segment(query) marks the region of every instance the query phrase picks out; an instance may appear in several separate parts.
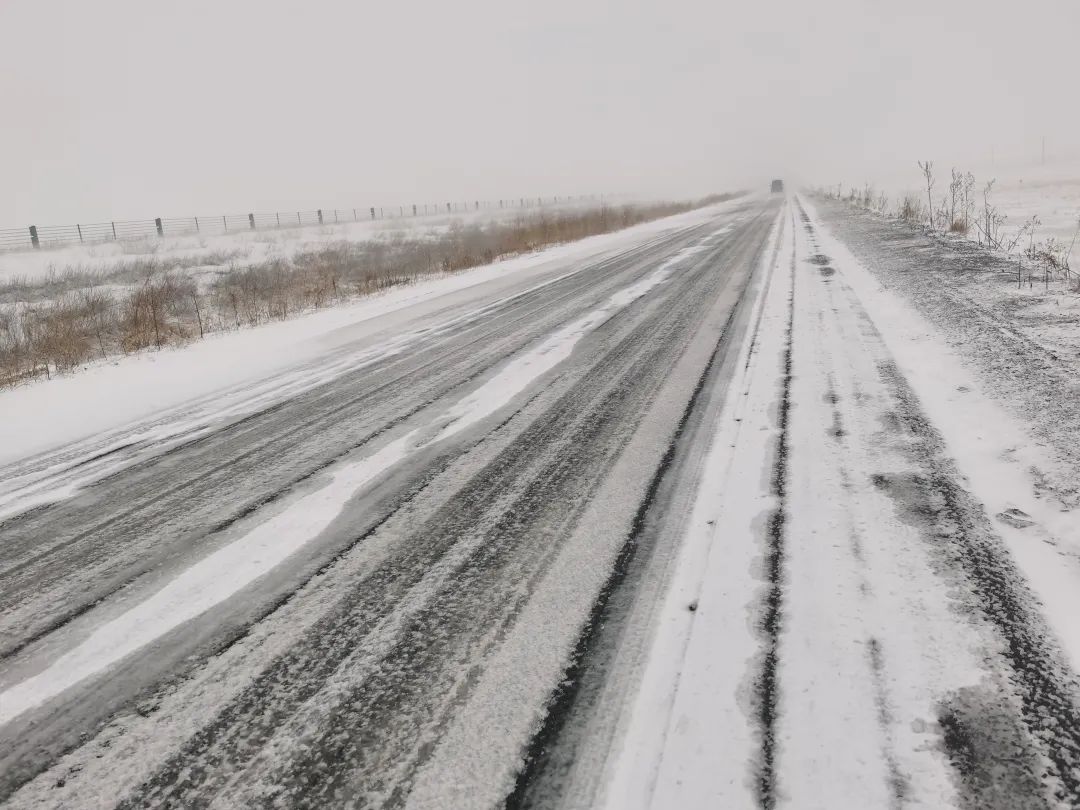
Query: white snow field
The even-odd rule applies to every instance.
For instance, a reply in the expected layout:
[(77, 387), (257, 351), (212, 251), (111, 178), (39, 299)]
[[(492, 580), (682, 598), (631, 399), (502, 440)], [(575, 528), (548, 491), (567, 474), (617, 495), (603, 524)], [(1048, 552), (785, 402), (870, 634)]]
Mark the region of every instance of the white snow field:
[(1050, 235), (1068, 243), (1076, 237), (1080, 211), (1080, 161), (1069, 161), (1012, 169), (1001, 173), (1001, 179), (995, 184), (996, 200), (1002, 211), (1008, 215), (1010, 227), (1016, 227), (1036, 215), (1041, 220), (1035, 235), (1038, 240)]
[[(973, 191), (976, 213), (982, 212), (984, 203), (983, 193), (987, 181), (994, 180), (988, 202), (1006, 217), (1001, 229), (1001, 237), (1006, 240), (1035, 215), (1040, 220), (1035, 232), (1036, 244), (1052, 238), (1069, 245), (1077, 235), (1080, 216), (1080, 161), (1075, 158), (1051, 159), (1045, 164), (1030, 161), (993, 164), (985, 161), (947, 163), (940, 161), (934, 162), (934, 184), (931, 195), (936, 209), (948, 194), (951, 168), (955, 168), (962, 173), (972, 171), (976, 181)], [(895, 212), (905, 195), (912, 195), (925, 207), (927, 203), (927, 189), (915, 160), (907, 170), (868, 178), (864, 182), (887, 194), (890, 211)], [(973, 227), (966, 237), (974, 242), (979, 238), (978, 229)], [(842, 185), (842, 193), (846, 196), (851, 188), (850, 184)], [(1074, 250), (1073, 267), (1080, 260)], [(1021, 247), (1028, 247), (1026, 239)]]
[[(50, 274), (91, 273), (148, 260), (178, 265), (181, 271), (196, 274), (209, 274), (230, 264), (253, 264), (276, 258), (285, 258), (340, 242), (365, 242), (400, 237), (422, 239), (445, 232), (455, 225), (481, 224), (536, 213), (540, 208), (508, 208), (409, 216), (394, 216), (370, 220), (362, 210), (360, 221), (327, 221), (322, 225), (288, 226), (254, 230), (245, 228), (226, 233), (171, 235), (19, 251), (0, 251), (0, 283), (22, 280), (33, 282), (47, 278)], [(548, 212), (575, 210), (595, 203), (544, 204), (542, 210)]]

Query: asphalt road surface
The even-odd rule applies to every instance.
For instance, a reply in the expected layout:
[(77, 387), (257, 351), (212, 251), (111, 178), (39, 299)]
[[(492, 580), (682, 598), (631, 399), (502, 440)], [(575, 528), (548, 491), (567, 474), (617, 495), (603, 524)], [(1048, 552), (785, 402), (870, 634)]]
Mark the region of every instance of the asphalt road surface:
[[(781, 202), (757, 200), (588, 266), (571, 268), (525, 290), (441, 312), (407, 349), (185, 438), (124, 443), (76, 464), (103, 468), (75, 495), (9, 516), (0, 526), (0, 651), (1, 683), (0, 798), (14, 805), (118, 806), (401, 806), (421, 781), (453, 783), (468, 756), (441, 773), (428, 773), (455, 721), (481, 687), (507, 702), (505, 724), (475, 731), (473, 754), (490, 774), (492, 795), (511, 789), (563, 671), (629, 547), (640, 545), (647, 516), (654, 536), (663, 514), (658, 484), (699, 459), (707, 436), (690, 448), (685, 438), (720, 400), (724, 362), (747, 328), (749, 295)], [(152, 614), (148, 600), (176, 577), (269, 524), (269, 533), (294, 532), (299, 542), (284, 564), (194, 585), (185, 595), (208, 608), (190, 616), (170, 604)], [(388, 461), (359, 474), (327, 519), (305, 523), (341, 468), (381, 456)], [(506, 363), (538, 345), (540, 375)], [(570, 340), (574, 351), (550, 370), (542, 357)], [(525, 671), (495, 669), (514, 655)]]

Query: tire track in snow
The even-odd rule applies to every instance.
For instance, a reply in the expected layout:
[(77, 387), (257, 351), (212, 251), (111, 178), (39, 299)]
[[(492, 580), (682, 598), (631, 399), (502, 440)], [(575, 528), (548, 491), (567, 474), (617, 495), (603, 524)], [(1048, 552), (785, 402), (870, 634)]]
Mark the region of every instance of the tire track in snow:
[[(825, 431), (830, 440), (825, 452), (835, 469), (845, 498), (854, 498), (866, 485), (859, 471), (860, 465), (845, 427), (838, 377), (844, 379), (845, 387), (857, 393), (859, 388), (856, 370), (862, 367), (861, 358), (868, 351), (866, 342), (849, 333), (846, 320), (841, 315), (843, 306), (836, 298), (835, 270), (830, 264), (831, 258), (822, 253), (812, 223), (799, 203), (809, 246), (803, 261), (817, 269), (817, 283), (809, 280), (803, 288), (818, 315), (819, 328), (814, 332), (814, 345), (810, 349), (814, 362), (823, 366), (824, 388), (823, 400), (831, 415), (831, 424)], [(895, 722), (890, 704), (889, 681), (882, 642), (874, 633), (876, 629), (871, 626), (864, 630), (870, 634), (858, 641), (866, 646), (866, 659), (880, 739), (881, 757), (887, 783), (887, 799), (891, 808), (900, 810), (910, 792), (909, 785), (897, 759), (895, 737), (892, 728)], [(854, 572), (862, 610), (873, 616), (875, 595), (870, 580), (864, 533), (853, 508), (842, 510), (851, 558), (855, 561)], [(853, 440), (865, 441), (864, 426), (855, 419)], [(831, 312), (836, 318), (827, 319), (826, 312)]]
[[(630, 281), (655, 269), (651, 262), (667, 257), (675, 245), (694, 243), (715, 227), (715, 223), (692, 227), (659, 244), (651, 243), (595, 265), (594, 271), (575, 273), (562, 284), (532, 289), (498, 305), (496, 317), (467, 320), (449, 347), (408, 357), (395, 357), (388, 363), (347, 374), (288, 403), (278, 403), (194, 441), (193, 446), (206, 442), (209, 462), (175, 477), (160, 472), (177, 448), (96, 482), (89, 494), (106, 501), (104, 510), (72, 502), (13, 518), (6, 551), (11, 557), (22, 542), (29, 544), (33, 555), (2, 571), (0, 609), (29, 592), (38, 598), (52, 586), (60, 590), (64, 610), (44, 610), (37, 604), (21, 634), (0, 626), (0, 662), (63, 628), (104, 601), (125, 591), (158, 565), (171, 544), (148, 543), (168, 517), (172, 534), (187, 534), (188, 555), (198, 551), (194, 546), (214, 547), (217, 536), (239, 520), (289, 495), (336, 461), (374, 441), (407, 418), (473, 382), (563, 317), (564, 307), (587, 307), (592, 296), (619, 289), (628, 280), (611, 270), (623, 262), (631, 262)], [(250, 497), (222, 498), (236, 489), (236, 480), (263, 474), (262, 468), (291, 470), (276, 460), (274, 450), (284, 444), (295, 447), (301, 440), (326, 442), (332, 434), (335, 443), (287, 477), (274, 472), (273, 486)], [(390, 395), (419, 378), (424, 382), (401, 408), (388, 408), (385, 419), (366, 426), (360, 436), (349, 435), (348, 420), (362, 418), (368, 402)], [(80, 595), (57, 558), (69, 561), (78, 554), (81, 570), (108, 557), (108, 573), (96, 578), (85, 595)], [(193, 523), (188, 509), (170, 517), (170, 504), (191, 499), (211, 505), (224, 500), (210, 524)], [(247, 438), (266, 428), (269, 416), (289, 426), (285, 435), (270, 430), (268, 438)], [(117, 574), (116, 556), (106, 553), (120, 547), (133, 561)], [(108, 502), (115, 482), (125, 482), (116, 507)], [(507, 335), (506, 319), (525, 327)], [(50, 538), (47, 550), (40, 549), (40, 537)], [(148, 547), (136, 555), (135, 542)]]
[[(928, 419), (917, 395), (887, 352), (877, 362), (877, 375), (888, 396), (887, 426), (899, 437), (895, 448), (915, 466), (911, 472), (874, 474), (872, 483), (890, 498), (900, 520), (917, 528), (943, 577), (956, 579), (956, 600), (996, 634), (984, 683), (961, 687), (944, 696), (935, 708), (940, 744), (953, 769), (961, 807), (972, 810), (1036, 808), (1080, 806), (1080, 682), (1056, 644), (1030, 588), (973, 493), (969, 492), (940, 432)], [(831, 289), (857, 317), (861, 328), (872, 343), (884, 346), (883, 337), (852, 289), (841, 279)], [(871, 650), (876, 685), (883, 681), (881, 645), (875, 637)]]
[[(928, 468), (927, 474), (904, 481), (884, 475), (875, 482), (896, 499), (898, 513), (926, 525), (946, 566), (962, 573), (973, 593), (977, 609), (1000, 633), (1003, 643), (1000, 654), (1011, 673), (1011, 685), (1019, 697), (1020, 718), (1051, 765), (1046, 776), (1061, 783), (1055, 797), (1074, 807), (1080, 806), (1080, 682), (1054, 645), (1051, 632), (1038, 612), (1033, 595), (976, 501), (958, 482), (959, 475), (947, 458), (943, 439), (923, 415), (915, 395), (894, 364), (885, 363), (879, 371), (901, 405), (897, 414), (902, 430), (915, 440), (909, 452)], [(978, 694), (958, 695), (942, 703), (938, 719), (944, 731), (943, 741), (974, 808), (987, 806), (988, 792), (999, 793), (1000, 766), (993, 762), (993, 739), (1006, 737), (1012, 711), (1004, 704), (996, 707)], [(1029, 753), (1018, 758), (1011, 770), (1012, 796), (1040, 788), (1038, 781), (1030, 781), (1025, 766), (1036, 768)], [(1014, 744), (1023, 749), (1026, 743), (1019, 738)]]
[(788, 319), (777, 414), (777, 439), (770, 486), (777, 503), (766, 525), (766, 549), (764, 570), (766, 582), (761, 627), (764, 634), (762, 659), (755, 686), (755, 696), (760, 738), (756, 779), (758, 801), (764, 810), (774, 810), (777, 800), (777, 750), (775, 728), (779, 698), (778, 687), (779, 643), (783, 619), (784, 537), (787, 514), (786, 494), (789, 473), (788, 466), (789, 438), (788, 433), (791, 398), (796, 273), (797, 231), (793, 210), (792, 217), (793, 242), (790, 268), (791, 272), (788, 302)]
[[(454, 575), (452, 588), (408, 621), (402, 640), (378, 662), (378, 669), (348, 688), (341, 709), (317, 724), (319, 735), (283, 758), (283, 764), (273, 767), (275, 787), (305, 806), (335, 796), (357, 796), (362, 783), (366, 794), (392, 804), (400, 802), (411, 772), (422, 759), (401, 765), (397, 775), (373, 773), (365, 751), (368, 734), (379, 735), (386, 728), (400, 729), (417, 705), (402, 705), (401, 683), (423, 683), (458, 644), (455, 639), (467, 625), (469, 634), (507, 624), (528, 595), (527, 589), (507, 605), (492, 595), (515, 579), (504, 572), (530, 538), (520, 525), (540, 520), (558, 535), (559, 522), (570, 520), (575, 513), (565, 511), (567, 476), (583, 476), (595, 486), (607, 457), (596, 449), (596, 430), (608, 435), (626, 423), (608, 411), (628, 406), (624, 394), (608, 390), (613, 381), (636, 379), (641, 397), (648, 391), (646, 384), (664, 365), (656, 359), (666, 353), (673, 324), (660, 329), (654, 320), (643, 323), (622, 339), (599, 368), (563, 398), (562, 403), (506, 451), (505, 459), (492, 463), (498, 478), (484, 474), (458, 497), (464, 514), (456, 522), (443, 518), (426, 545), (445, 544), (427, 563), (395, 564), (408, 576), (418, 576), (442, 559), (450, 543), (475, 532), (476, 510), (484, 512), (485, 504), (527, 484), (524, 501), (519, 501), (483, 533), (489, 539), (466, 557)], [(318, 674), (291, 675), (297, 665), (283, 662), (261, 677), (250, 695), (237, 702), (210, 729), (131, 800), (133, 808), (152, 796), (187, 805), (212, 792), (219, 777), (203, 764), (194, 785), (180, 777), (196, 763), (215, 763), (225, 754), (232, 769), (244, 767), (244, 755), (234, 737), (244, 733), (244, 748), (252, 752), (269, 743), (279, 724), (257, 719), (265, 702), (286, 716), (314, 689), (322, 689)], [(364, 638), (357, 639), (358, 622), (337, 613), (313, 638), (320, 649), (318, 669), (328, 673)], [(532, 469), (537, 456), (526, 449), (539, 445), (540, 437), (556, 437), (561, 450), (547, 471)], [(475, 592), (485, 592), (487, 609), (505, 611), (485, 618), (465, 615)], [(353, 761), (356, 773), (328, 774), (312, 785), (312, 774), (324, 771), (326, 761)], [(599, 384), (603, 404), (595, 408), (584, 405), (583, 393)], [(682, 308), (685, 291), (674, 291), (663, 309), (673, 314)], [(433, 646), (429, 630), (438, 623), (444, 626)], [(302, 656), (307, 642), (290, 653), (286, 661)], [(465, 692), (455, 696), (454, 705), (463, 701)], [(654, 345), (643, 358), (641, 346)], [(556, 512), (542, 521), (538, 513)], [(453, 707), (434, 710), (436, 717)], [(597, 421), (595, 413), (608, 414)], [(403, 575), (387, 573), (393, 580)]]
[(503, 366), (494, 377), (443, 413), (432, 416), (429, 425), (414, 428), (371, 454), (333, 466), (326, 484), (289, 505), (285, 511), (252, 528), (181, 573), (158, 592), (94, 632), (92, 636), (39, 673), (0, 694), (0, 724), (50, 698), (217, 605), (300, 550), (330, 525), (364, 486), (425, 447), (436, 444), (485, 419), (543, 375), (567, 358), (581, 339), (669, 277), (673, 267), (703, 247), (695, 245), (676, 254), (642, 280), (613, 294), (603, 305), (566, 326)]
[[(559, 685), (550, 698), (543, 721), (523, 752), (523, 764), (503, 805), (509, 810), (542, 807), (556, 790), (551, 787), (559, 779), (550, 773), (556, 757), (572, 758), (574, 753), (561, 751), (561, 747), (573, 747), (565, 738), (571, 724), (583, 722), (576, 714), (586, 678), (593, 682), (602, 678), (604, 667), (609, 663), (598, 650), (602, 638), (621, 618), (613, 614), (613, 601), (619, 598), (630, 600), (638, 581), (629, 582), (634, 566), (646, 565), (638, 559), (651, 554), (662, 493), (664, 486), (687, 449), (683, 445), (709, 394), (717, 383), (717, 371), (723, 354), (732, 347), (732, 326), (739, 315), (752, 279), (748, 278), (728, 316), (710, 356), (680, 417), (678, 424), (638, 506), (630, 529), (609, 575), (591, 608)], [(750, 267), (757, 267), (765, 246), (764, 242), (751, 254)], [(752, 226), (766, 216), (763, 212), (754, 218)]]

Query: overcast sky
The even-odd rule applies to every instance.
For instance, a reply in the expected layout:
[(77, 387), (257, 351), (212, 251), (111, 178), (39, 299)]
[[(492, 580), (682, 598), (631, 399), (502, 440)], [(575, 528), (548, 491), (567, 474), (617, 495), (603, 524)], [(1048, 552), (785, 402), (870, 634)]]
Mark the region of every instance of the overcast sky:
[(1080, 2), (1073, 0), (800, 1), (626, 0), (303, 2), (228, 0), (182, 2), (0, 0), (0, 226), (404, 202), (621, 191), (674, 196), (720, 191), (780, 174), (818, 183), (869, 181), (923, 157), (975, 163), (1035, 157), (1044, 133), (1052, 153), (1080, 155)]

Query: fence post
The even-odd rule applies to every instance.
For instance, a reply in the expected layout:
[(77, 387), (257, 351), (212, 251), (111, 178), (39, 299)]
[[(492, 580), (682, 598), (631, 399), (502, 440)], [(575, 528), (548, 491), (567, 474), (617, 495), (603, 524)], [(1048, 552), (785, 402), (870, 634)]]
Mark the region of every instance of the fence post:
[(227, 220), (225, 215), (222, 216), (223, 224), (223, 228), (226, 233), (227, 231)]
[(200, 231), (200, 227), (199, 223), (198, 218), (196, 215), (194, 218), (197, 233), (201, 232)]
[(412, 208), (412, 212), (414, 217), (418, 216), (417, 215), (417, 205), (413, 203)]
[(375, 220), (375, 209), (372, 205), (372, 207), (370, 207), (370, 216), (371, 220)]
[(447, 212), (450, 213), (451, 211), (451, 203), (448, 202), (446, 205), (447, 208)]
[(339, 223), (338, 210), (334, 209), (334, 213), (335, 223)]
[(357, 209), (353, 207), (354, 221), (358, 221), (357, 214)]
[(155, 225), (159, 238), (164, 236), (163, 230), (162, 219), (158, 216), (155, 220)]
[(253, 213), (249, 213), (248, 217), (249, 223), (249, 227), (251, 230), (255, 230), (255, 222)]
[(323, 224), (323, 214), (322, 209), (318, 209), (317, 211), (318, 221), (319, 225)]
[(475, 206), (474, 210), (479, 210), (479, 202), (475, 200), (474, 205)]
[(38, 233), (36, 224), (29, 226), (29, 231), (32, 245), (35, 249), (40, 247)]
[(302, 224), (301, 219), (301, 213), (297, 211), (297, 218), (298, 226)]
[(81, 225), (77, 224), (77, 228), (79, 237), (80, 244), (81, 243), (83, 242), (83, 235), (81, 229)]
[(115, 229), (115, 224), (114, 220), (111, 224), (112, 234), (114, 241), (117, 239), (116, 228)]

